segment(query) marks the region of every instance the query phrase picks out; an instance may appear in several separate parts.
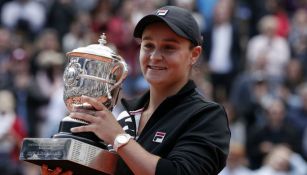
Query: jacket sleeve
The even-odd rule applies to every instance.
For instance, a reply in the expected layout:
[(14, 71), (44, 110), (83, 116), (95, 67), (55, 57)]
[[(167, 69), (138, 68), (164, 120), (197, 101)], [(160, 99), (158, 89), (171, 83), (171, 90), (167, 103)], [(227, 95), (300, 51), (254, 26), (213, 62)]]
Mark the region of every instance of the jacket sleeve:
[(174, 147), (167, 157), (161, 158), (158, 162), (156, 169), (156, 175), (162, 175), (166, 174), (171, 175), (217, 175), (225, 166), (229, 148), (230, 132), (228, 124), (227, 116), (224, 110), (221, 106), (211, 102), (211, 104), (202, 108), (194, 113), (192, 118), (183, 134), (178, 139)]

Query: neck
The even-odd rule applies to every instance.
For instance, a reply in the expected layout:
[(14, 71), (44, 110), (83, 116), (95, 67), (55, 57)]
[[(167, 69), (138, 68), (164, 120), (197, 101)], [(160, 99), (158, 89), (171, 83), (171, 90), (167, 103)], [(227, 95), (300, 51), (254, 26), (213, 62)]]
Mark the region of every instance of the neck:
[(187, 82), (181, 82), (183, 83), (178, 83), (175, 85), (173, 84), (167, 87), (163, 87), (159, 86), (159, 87), (151, 85), (150, 88), (150, 99), (149, 104), (147, 109), (150, 110), (154, 110), (168, 97), (175, 95)]

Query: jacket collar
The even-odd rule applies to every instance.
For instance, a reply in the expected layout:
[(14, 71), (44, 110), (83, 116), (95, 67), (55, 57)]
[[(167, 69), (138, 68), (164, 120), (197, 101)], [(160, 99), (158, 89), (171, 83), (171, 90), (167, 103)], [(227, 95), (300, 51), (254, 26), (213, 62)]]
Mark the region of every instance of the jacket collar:
[[(125, 99), (121, 99), (121, 102), (131, 116), (131, 112), (137, 111), (143, 108), (148, 104), (150, 95), (149, 91), (147, 91), (147, 92), (138, 98), (130, 100)], [(178, 93), (172, 96), (167, 97), (165, 101), (175, 102), (181, 99), (182, 99), (183, 96), (185, 96), (195, 90), (196, 86), (194, 82), (191, 80), (189, 80), (179, 91)]]

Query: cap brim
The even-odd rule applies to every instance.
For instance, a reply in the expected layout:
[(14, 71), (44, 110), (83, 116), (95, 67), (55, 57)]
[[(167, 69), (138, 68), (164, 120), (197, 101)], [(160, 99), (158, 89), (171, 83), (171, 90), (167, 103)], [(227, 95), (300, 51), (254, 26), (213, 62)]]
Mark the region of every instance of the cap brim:
[(176, 34), (187, 39), (189, 39), (189, 37), (180, 29), (175, 25), (168, 21), (162, 17), (152, 14), (144, 17), (138, 22), (134, 30), (134, 34), (133, 32), (134, 37), (139, 38), (141, 38), (143, 33), (143, 32), (148, 25), (157, 22), (163, 22), (167, 24)]

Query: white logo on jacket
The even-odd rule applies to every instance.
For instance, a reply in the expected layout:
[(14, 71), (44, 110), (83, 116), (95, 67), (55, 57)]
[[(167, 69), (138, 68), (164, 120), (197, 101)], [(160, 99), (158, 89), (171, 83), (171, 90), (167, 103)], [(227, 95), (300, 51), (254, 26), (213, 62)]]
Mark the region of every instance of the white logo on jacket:
[(153, 139), (153, 142), (159, 143), (163, 143), (162, 142), (166, 134), (165, 132), (161, 132), (157, 131)]

